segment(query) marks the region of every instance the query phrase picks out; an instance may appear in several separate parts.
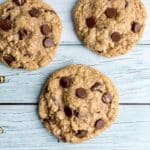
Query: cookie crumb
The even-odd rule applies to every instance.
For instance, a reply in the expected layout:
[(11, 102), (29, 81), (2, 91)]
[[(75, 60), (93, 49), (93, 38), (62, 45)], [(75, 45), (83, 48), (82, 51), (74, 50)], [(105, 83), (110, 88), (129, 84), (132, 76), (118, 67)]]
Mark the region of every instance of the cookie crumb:
[(4, 128), (2, 127), (0, 127), (0, 134), (3, 134), (4, 132)]
[(5, 76), (0, 76), (0, 83), (5, 83)]

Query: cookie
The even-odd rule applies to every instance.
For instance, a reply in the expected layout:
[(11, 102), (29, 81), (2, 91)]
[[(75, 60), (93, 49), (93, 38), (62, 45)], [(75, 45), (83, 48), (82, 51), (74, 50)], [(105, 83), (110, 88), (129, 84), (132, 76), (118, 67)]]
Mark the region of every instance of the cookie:
[(76, 29), (77, 33), (79, 37), (84, 43), (87, 47), (95, 52), (100, 55), (107, 57), (113, 57), (125, 54), (135, 46), (135, 45), (141, 37), (144, 30), (146, 14), (145, 9), (141, 1), (139, 0), (79, 0), (76, 5), (73, 12), (73, 16)]
[(80, 143), (84, 141), (92, 138), (100, 134), (112, 124), (115, 120), (118, 109), (118, 95), (117, 90), (111, 80), (104, 75), (92, 68), (82, 65), (71, 65), (54, 73), (49, 79), (46, 83), (40, 97), (39, 106), (39, 115), (42, 121), (48, 130), (51, 131), (54, 136), (56, 136), (59, 141), (74, 143)]
[(59, 43), (61, 32), (61, 23), (59, 18), (55, 11), (48, 5), (41, 0), (8, 0), (0, 5), (0, 61), (3, 63), (13, 68), (21, 68), (29, 70), (35, 70), (39, 68), (47, 65), (51, 62), (54, 57), (56, 52), (56, 48)]

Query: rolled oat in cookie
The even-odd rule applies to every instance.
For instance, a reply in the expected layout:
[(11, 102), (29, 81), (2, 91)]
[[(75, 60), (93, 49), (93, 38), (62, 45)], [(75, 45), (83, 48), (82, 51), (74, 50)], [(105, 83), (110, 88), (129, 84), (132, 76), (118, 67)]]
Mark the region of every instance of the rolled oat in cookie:
[(77, 34), (81, 40), (85, 45), (87, 47), (98, 54), (107, 57), (112, 57), (122, 55), (127, 53), (138, 42), (142, 35), (144, 30), (146, 14), (144, 6), (141, 1), (142, 0), (78, 0), (78, 1), (73, 11), (73, 17)]
[(119, 105), (118, 104), (118, 94), (116, 88), (110, 79), (101, 73), (92, 68), (82, 65), (71, 65), (52, 74), (46, 83), (40, 97), (39, 106), (39, 115), (42, 121), (46, 127), (58, 140), (58, 141), (74, 143), (80, 143), (86, 140), (88, 140), (100, 134), (111, 125), (114, 121), (116, 117)]
[(62, 27), (61, 22), (58, 16), (51, 6), (45, 3), (41, 0), (8, 0), (1, 4), (0, 7), (0, 61), (10, 67), (14, 68), (18, 68), (30, 70), (35, 70), (45, 66), (49, 64), (53, 59), (55, 55), (57, 46), (59, 44)]

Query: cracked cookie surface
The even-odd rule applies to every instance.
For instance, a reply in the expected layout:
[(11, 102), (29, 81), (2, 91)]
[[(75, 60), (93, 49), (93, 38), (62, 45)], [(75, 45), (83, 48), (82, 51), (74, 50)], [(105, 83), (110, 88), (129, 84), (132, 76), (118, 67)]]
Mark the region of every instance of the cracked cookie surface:
[(73, 12), (73, 16), (76, 29), (76, 31), (79, 37), (87, 47), (95, 52), (100, 55), (107, 57), (112, 57), (122, 55), (127, 53), (138, 41), (141, 37), (144, 30), (146, 14), (145, 9), (141, 1), (139, 0), (79, 0), (76, 5)]
[(94, 69), (83, 65), (71, 65), (54, 73), (48, 80), (45, 85), (40, 97), (39, 106), (39, 114), (42, 121), (48, 130), (51, 131), (54, 136), (59, 140), (65, 142), (76, 143), (80, 143), (84, 141), (92, 138), (98, 135), (112, 124), (115, 120), (118, 109), (118, 94), (117, 90), (114, 85), (110, 79)]
[(59, 18), (55, 11), (48, 5), (41, 0), (8, 0), (0, 5), (0, 16), (1, 14), (0, 21), (0, 61), (5, 64), (13, 68), (21, 68), (29, 70), (35, 70), (41, 67), (48, 65), (52, 60), (55, 55), (56, 49), (59, 43), (61, 31), (61, 23)]

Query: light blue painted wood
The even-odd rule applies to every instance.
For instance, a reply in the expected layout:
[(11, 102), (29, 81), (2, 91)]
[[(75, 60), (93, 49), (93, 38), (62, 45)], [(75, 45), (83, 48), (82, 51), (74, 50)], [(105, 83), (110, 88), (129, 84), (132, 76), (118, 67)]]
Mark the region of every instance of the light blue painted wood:
[(150, 97), (149, 99), (150, 91), (150, 61), (149, 57), (150, 51), (149, 53), (150, 45), (138, 45), (135, 50), (127, 55), (117, 58), (112, 59), (108, 59), (100, 57), (83, 47), (79, 45), (78, 46), (74, 46), (61, 46), (58, 48), (58, 52), (56, 57), (54, 61), (49, 66), (39, 70), (30, 72), (10, 69), (2, 65), (0, 67), (0, 74), (5, 75), (7, 80), (5, 84), (0, 84), (0, 103), (4, 103), (8, 102), (13, 103), (17, 102), (20, 103), (29, 102), (27, 103), (34, 102), (38, 102), (38, 96), (43, 85), (45, 81), (52, 72), (65, 66), (71, 64), (84, 64), (89, 65), (95, 68), (104, 73), (108, 76), (113, 79), (119, 90), (120, 94), (120, 103), (146, 103), (150, 102)]
[[(51, 73), (67, 65), (76, 63), (89, 65), (101, 71), (113, 79), (119, 90), (120, 94), (120, 103), (150, 103), (150, 58), (149, 60), (150, 52), (150, 19), (147, 20), (147, 25), (145, 33), (135, 50), (127, 55), (113, 59), (108, 59), (97, 56), (83, 47), (75, 34), (73, 24), (71, 20), (71, 11), (77, 0), (45, 0), (57, 11), (61, 18), (63, 23), (63, 32), (61, 41), (61, 45), (58, 49), (57, 55), (54, 61), (49, 66), (37, 71), (27, 72), (29, 71), (10, 69), (0, 64), (0, 75), (6, 75), (7, 82), (4, 84), (0, 84), (0, 103), (34, 103), (38, 102), (38, 96), (44, 82)], [(86, 150), (101, 150), (99, 149), (108, 150), (150, 150), (150, 116), (149, 118), (150, 110), (150, 105), (144, 106), (121, 106), (119, 116), (117, 122), (112, 127), (100, 136), (83, 144), (72, 145), (70, 144), (57, 144), (55, 138), (50, 135), (40, 122), (37, 113), (37, 106), (4, 106), (0, 105), (0, 127), (3, 127), (5, 131), (4, 134), (0, 134), (0, 150), (73, 150), (77, 149)], [(150, 0), (142, 0), (146, 5), (148, 14), (150, 14)]]
[(150, 118), (148, 114), (150, 114), (150, 106), (121, 106), (119, 116), (115, 124), (109, 129), (100, 136), (85, 143), (81, 144), (74, 145), (68, 144), (58, 144), (56, 140), (52, 135), (48, 133), (47, 129), (44, 128), (39, 119), (37, 115), (37, 106), (0, 106), (0, 126), (4, 128), (4, 134), (0, 134), (0, 149), (3, 150), (73, 150), (77, 149), (86, 150), (101, 150), (99, 149), (106, 150), (149, 150), (150, 144), (150, 129), (149, 131), (150, 123)]

